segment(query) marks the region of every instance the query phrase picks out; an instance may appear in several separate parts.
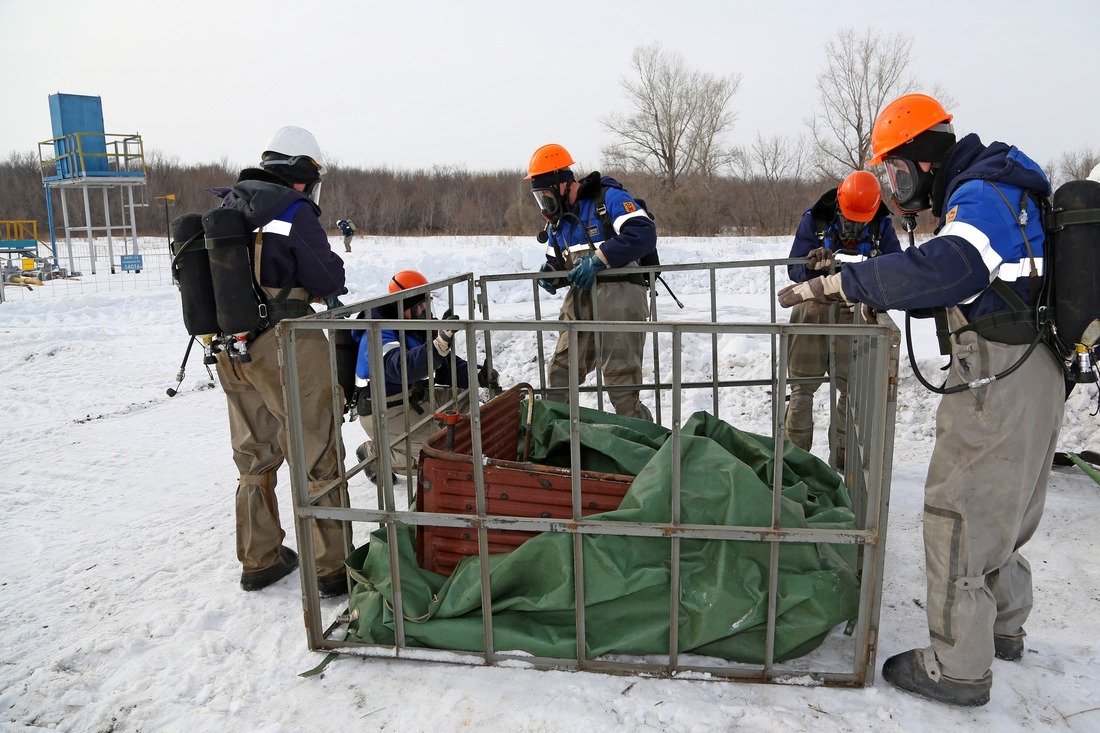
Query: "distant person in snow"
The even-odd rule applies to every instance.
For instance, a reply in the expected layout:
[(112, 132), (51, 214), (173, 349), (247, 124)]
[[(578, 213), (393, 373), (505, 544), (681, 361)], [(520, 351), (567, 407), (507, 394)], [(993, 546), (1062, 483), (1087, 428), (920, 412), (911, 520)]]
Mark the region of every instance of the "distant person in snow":
[[(290, 287), (279, 313), (269, 316), (272, 327), (281, 318), (300, 316), (313, 311), (309, 304), (339, 295), (346, 281), (342, 260), (331, 251), (316, 199), (325, 169), (318, 144), (311, 133), (299, 127), (283, 127), (274, 134), (265, 147), (259, 167), (244, 169), (231, 189), (220, 189), (224, 206), (240, 210), (252, 227), (262, 228), (259, 283), (271, 299)], [(228, 403), (230, 432), (234, 459), (240, 475), (236, 496), (236, 548), (243, 567), (240, 583), (245, 591), (259, 590), (285, 577), (299, 565), (295, 551), (281, 544), (286, 534), (281, 526), (275, 490), (277, 472), (287, 455), (287, 410), (284, 398), (277, 337), (270, 327), (251, 337), (248, 351), (252, 361), (232, 362), (225, 350), (217, 355), (217, 372)], [(301, 384), (301, 407), (310, 492), (339, 475), (338, 444), (340, 437), (333, 411), (327, 337), (322, 330), (305, 330), (298, 332), (297, 367)], [(313, 520), (313, 535), (317, 552), (316, 568), (321, 597), (334, 597), (348, 593), (344, 561), (348, 547), (344, 524), (337, 520)], [(319, 501), (320, 506), (347, 506), (346, 485), (332, 491)]]
[[(788, 265), (788, 274), (792, 281), (803, 282), (835, 272), (845, 263), (856, 262), (885, 253), (899, 253), (900, 246), (886, 205), (882, 202), (880, 185), (874, 175), (866, 171), (855, 171), (838, 186), (827, 190), (802, 217), (790, 251), (790, 258), (809, 258), (809, 263)], [(796, 334), (791, 336), (788, 354), (788, 375), (792, 378), (820, 378), (829, 373), (830, 342), (835, 343), (835, 380), (837, 391), (837, 405), (831, 419), (834, 430), (830, 433), (830, 463), (837, 471), (844, 472), (847, 428), (848, 365), (852, 339), (816, 334)], [(785, 417), (785, 434), (798, 447), (809, 452), (812, 448), (814, 428), (813, 419), (814, 396), (820, 383), (792, 385)], [(837, 303), (825, 309), (810, 301), (794, 305), (789, 322), (803, 324), (852, 323), (854, 315), (852, 306)]]
[[(384, 329), (381, 333), (383, 374), (381, 379), (372, 377), (370, 369), (370, 333), (354, 329), (350, 334), (360, 344), (356, 366), (356, 410), (368, 439), (355, 451), (360, 462), (377, 458), (376, 448), (380, 436), (375, 434), (372, 412), (372, 390), (380, 383), (384, 385), (386, 404), (386, 423), (394, 437), (400, 432), (409, 434), (410, 445), (403, 438), (390, 448), (392, 471), (403, 473), (416, 470), (421, 447), (426, 439), (440, 429), (428, 411), (431, 405), (444, 405), (452, 400), (452, 385), (464, 390), (469, 387), (468, 362), (452, 351), (454, 338), (463, 331), (441, 331)], [(374, 308), (369, 316), (375, 319), (403, 319), (424, 320), (433, 318), (430, 294), (417, 294), (403, 300)], [(427, 284), (428, 280), (417, 270), (404, 270), (391, 277), (387, 290), (392, 294)], [(497, 371), (484, 366), (477, 373), (478, 386), (499, 390)], [(458, 403), (448, 408), (463, 413), (469, 412), (469, 394), (460, 392)], [(377, 467), (373, 464), (365, 468), (368, 478), (377, 483)], [(428, 377), (430, 371), (434, 378), (434, 402), (430, 399)], [(448, 320), (458, 317), (447, 311), (441, 319)], [(407, 388), (403, 389), (402, 374), (403, 362)]]
[(352, 251), (351, 246), (352, 239), (356, 231), (354, 223), (349, 220), (342, 219), (336, 222), (343, 235), (343, 241), (346, 253), (350, 253)]
[[(541, 278), (538, 285), (553, 295), (560, 287), (568, 287), (558, 320), (646, 321), (649, 316), (645, 276), (631, 270), (638, 267), (638, 260), (654, 251), (657, 241), (655, 224), (616, 179), (593, 172), (578, 182), (571, 168), (575, 161), (561, 145), (549, 144), (539, 147), (530, 158), (527, 180), (531, 181), (534, 197), (547, 224), (546, 262), (540, 271), (569, 271), (564, 278)], [(650, 410), (639, 398), (645, 334), (610, 330), (599, 333), (578, 332), (578, 384), (598, 367), (602, 370), (604, 387), (617, 414), (653, 421)], [(548, 371), (548, 398), (565, 402), (569, 378), (569, 340), (566, 332), (561, 332)], [(596, 211), (602, 191), (607, 218)], [(603, 362), (596, 365), (598, 337)], [(604, 231), (604, 221), (611, 221), (611, 231)]]
[(956, 140), (950, 116), (935, 98), (909, 93), (886, 105), (872, 128), (873, 165), (885, 163), (894, 203), (907, 217), (929, 208), (939, 221), (935, 236), (919, 246), (846, 265), (837, 273), (787, 287), (778, 294), (785, 308), (804, 301), (861, 303), (866, 308), (904, 310), (915, 317), (935, 316), (951, 358), (936, 419), (936, 440), (926, 480), (923, 523), (927, 580), (926, 613), (932, 645), (895, 655), (884, 662), (881, 676), (893, 686), (922, 697), (959, 706), (979, 706), (989, 701), (994, 657), (1017, 662), (1023, 655), (1026, 622), (1033, 604), (1031, 568), (1019, 551), (1034, 534), (1042, 516), (1051, 464), (1064, 413), (1065, 387), (1061, 366), (1045, 343), (1026, 356), (1036, 334), (1032, 309), (1043, 279), (1045, 237), (1038, 206), (1028, 193), (1050, 194), (1049, 182), (1040, 167), (1016, 148), (1000, 142), (984, 145), (975, 133)]

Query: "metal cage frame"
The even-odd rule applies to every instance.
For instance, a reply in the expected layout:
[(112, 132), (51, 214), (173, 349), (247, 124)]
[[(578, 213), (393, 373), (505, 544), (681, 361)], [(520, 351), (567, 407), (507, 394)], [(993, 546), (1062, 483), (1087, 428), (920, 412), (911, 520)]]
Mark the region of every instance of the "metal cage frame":
[[(792, 324), (776, 321), (776, 269), (801, 260), (777, 259), (704, 263), (639, 269), (705, 275), (710, 286), (711, 322), (658, 320), (656, 293), (650, 290), (650, 322), (561, 321), (542, 317), (537, 279), (546, 274), (458, 275), (393, 295), (282, 322), (277, 326), (285, 373), (290, 473), (302, 577), (304, 618), (309, 649), (366, 656), (478, 665), (503, 665), (670, 677), (717, 678), (771, 683), (806, 676), (820, 684), (858, 688), (874, 681), (891, 473), (900, 336), (888, 314), (878, 314), (876, 324)], [(465, 289), (465, 317), (445, 325), (465, 332), (466, 361), (475, 365), (479, 341), (491, 366), (494, 335), (528, 332), (536, 339), (539, 374), (545, 374), (544, 334), (561, 334), (575, 345), (579, 333), (616, 329), (646, 332), (653, 347), (653, 381), (639, 386), (655, 395), (655, 419), (671, 429), (673, 520), (667, 524), (613, 522), (587, 519), (581, 515), (580, 444), (575, 430), (571, 438), (573, 518), (565, 520), (487, 514), (480, 410), (470, 410), (473, 479), (477, 493), (474, 514), (417, 513), (411, 492), (399, 502), (390, 479), (389, 451), (379, 450), (377, 507), (321, 507), (316, 499), (364, 471), (367, 461), (354, 464), (311, 498), (305, 468), (296, 353), (301, 330), (364, 330), (372, 345), (372, 373), (381, 373), (380, 330), (413, 328), (410, 321), (347, 318), (376, 306), (443, 289), (453, 307), (456, 289)], [(688, 525), (680, 522), (680, 458), (681, 397), (687, 390), (711, 390), (716, 418), (724, 390), (755, 388), (769, 392), (772, 435), (783, 439), (786, 386), (799, 380), (787, 379), (788, 338), (797, 332), (852, 338), (849, 380), (846, 481), (856, 519), (855, 530), (782, 528), (779, 522), (783, 461), (775, 461), (771, 527)], [(678, 603), (671, 602), (668, 654), (642, 659), (611, 655), (586, 659), (582, 537), (602, 534), (665, 538), (669, 542), (672, 600), (678, 597), (680, 542), (688, 540), (763, 542), (770, 545), (767, 637), (764, 664), (749, 664), (679, 653), (677, 641)], [(318, 595), (310, 520), (316, 518), (369, 523), (385, 528), (394, 547), (399, 526), (463, 527), (478, 535), (485, 648), (480, 652), (426, 648), (406, 644), (398, 562), (391, 556), (396, 641), (393, 645), (359, 644), (337, 638), (349, 619), (345, 611), (325, 623)], [(577, 648), (572, 658), (546, 658), (494, 648), (487, 532), (497, 529), (568, 533), (573, 535)], [(858, 549), (859, 612), (845, 633), (831, 633), (822, 648), (804, 657), (778, 663), (774, 661), (777, 580), (781, 547), (788, 543), (854, 544)], [(766, 268), (771, 293), (771, 321), (764, 323), (717, 322), (716, 274), (724, 269)], [(773, 356), (768, 379), (721, 378), (718, 339), (726, 334), (769, 339)], [(500, 282), (530, 280), (534, 313), (531, 320), (494, 320), (489, 314), (489, 288)], [(683, 341), (697, 334), (711, 339), (712, 380), (686, 383), (682, 378)], [(597, 370), (594, 386), (570, 380), (568, 396), (571, 419), (576, 420), (582, 394), (594, 392), (602, 406), (602, 383)], [(410, 426), (386, 426), (383, 395), (375, 394), (376, 435), (402, 440)], [(336, 421), (343, 420), (343, 397), (337, 382), (335, 339), (328, 339), (333, 379), (333, 410)], [(672, 365), (660, 366), (658, 341), (672, 344)], [(418, 329), (442, 327), (443, 321), (413, 321)], [(570, 349), (571, 371), (576, 374), (577, 349)], [(667, 397), (670, 415), (662, 414), (662, 397)], [(835, 403), (835, 386), (831, 387), (830, 404)]]

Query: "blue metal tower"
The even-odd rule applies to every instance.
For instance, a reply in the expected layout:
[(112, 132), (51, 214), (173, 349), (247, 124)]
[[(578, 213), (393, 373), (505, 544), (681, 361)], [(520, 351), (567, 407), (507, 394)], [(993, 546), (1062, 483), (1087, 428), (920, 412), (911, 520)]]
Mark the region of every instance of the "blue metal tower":
[[(123, 269), (140, 269), (134, 206), (144, 206), (147, 181), (144, 154), (141, 136), (137, 134), (117, 135), (104, 132), (101, 97), (58, 93), (49, 96), (53, 138), (39, 143), (40, 170), (46, 193), (51, 245), (55, 267), (57, 263), (57, 230), (55, 226), (52, 192), (57, 190), (61, 206), (63, 230), (71, 272), (75, 272), (73, 253), (73, 233), (83, 234), (88, 243), (91, 273), (96, 273), (97, 253), (95, 240), (97, 235), (106, 237), (108, 259), (111, 273), (115, 273), (114, 240), (116, 236), (130, 241), (129, 253), (119, 257)], [(70, 222), (68, 193), (80, 194), (84, 209), (83, 225), (75, 226)], [(103, 224), (93, 225), (91, 198), (94, 190), (102, 200)], [(118, 192), (121, 223), (112, 222), (110, 197), (113, 192)]]

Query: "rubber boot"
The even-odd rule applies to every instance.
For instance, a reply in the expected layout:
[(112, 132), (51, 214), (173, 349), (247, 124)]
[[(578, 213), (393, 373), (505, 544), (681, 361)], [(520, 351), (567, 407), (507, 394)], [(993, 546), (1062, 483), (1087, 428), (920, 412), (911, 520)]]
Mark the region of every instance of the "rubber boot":
[(989, 701), (992, 678), (988, 674), (986, 679), (970, 681), (966, 680), (956, 680), (943, 676), (933, 658), (932, 663), (928, 664), (928, 657), (933, 655), (932, 649), (915, 649), (890, 657), (882, 666), (882, 677), (897, 688), (923, 698), (951, 705), (966, 707), (984, 706)]

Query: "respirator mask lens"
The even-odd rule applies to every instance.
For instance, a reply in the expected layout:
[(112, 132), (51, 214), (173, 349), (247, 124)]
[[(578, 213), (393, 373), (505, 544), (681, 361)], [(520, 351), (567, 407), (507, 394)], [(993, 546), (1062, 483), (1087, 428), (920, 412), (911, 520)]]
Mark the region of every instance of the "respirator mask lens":
[(532, 190), (532, 194), (534, 197), (542, 215), (549, 221), (555, 221), (559, 219), (563, 212), (563, 204), (561, 196), (555, 188), (540, 188)]
[(917, 190), (920, 170), (915, 162), (900, 158), (885, 158), (888, 180), (894, 199), (899, 202), (907, 202), (913, 197)]

